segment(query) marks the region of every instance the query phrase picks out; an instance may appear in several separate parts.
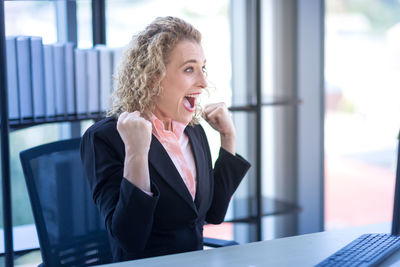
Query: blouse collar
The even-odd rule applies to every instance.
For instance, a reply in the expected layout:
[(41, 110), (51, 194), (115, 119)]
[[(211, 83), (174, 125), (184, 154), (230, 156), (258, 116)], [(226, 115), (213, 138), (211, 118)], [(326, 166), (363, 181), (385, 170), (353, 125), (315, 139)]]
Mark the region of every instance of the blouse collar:
[(153, 114), (152, 115), (151, 120), (153, 127), (153, 132), (157, 135), (162, 138), (168, 138), (168, 137), (171, 133), (175, 134), (176, 138), (179, 140), (181, 137), (187, 125), (184, 124), (180, 122), (174, 121), (172, 119), (172, 131), (166, 130), (164, 126), (164, 123)]

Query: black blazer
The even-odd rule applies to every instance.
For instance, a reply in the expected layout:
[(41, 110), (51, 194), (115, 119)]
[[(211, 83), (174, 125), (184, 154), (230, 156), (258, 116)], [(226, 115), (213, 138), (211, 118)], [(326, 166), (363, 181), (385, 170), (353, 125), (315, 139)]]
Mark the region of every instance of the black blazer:
[(249, 168), (250, 164), (238, 155), (233, 155), (221, 148), (218, 159), (213, 170), (209, 148), (204, 129), (199, 125), (186, 127), (185, 131), (188, 136), (196, 164), (197, 178), (197, 188), (194, 202), (175, 166), (162, 145), (154, 135), (152, 139), (149, 154), (149, 168), (153, 197), (146, 194), (123, 177), (123, 172), (125, 153), (124, 144), (116, 128), (117, 119), (109, 117), (91, 126), (83, 136), (81, 146), (81, 155), (84, 167), (92, 192), (94, 200), (105, 220), (106, 227), (109, 233), (113, 257), (114, 261), (121, 261), (156, 256), (202, 249), (203, 226), (205, 222), (217, 224), (223, 221), (231, 197)]

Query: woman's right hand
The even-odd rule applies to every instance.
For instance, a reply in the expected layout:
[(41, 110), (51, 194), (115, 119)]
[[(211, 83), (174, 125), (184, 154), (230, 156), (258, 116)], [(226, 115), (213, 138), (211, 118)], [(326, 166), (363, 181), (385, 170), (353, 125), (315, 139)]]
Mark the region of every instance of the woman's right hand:
[(124, 143), (126, 152), (132, 153), (136, 156), (143, 156), (148, 154), (150, 146), (152, 134), (152, 127), (151, 123), (147, 120), (141, 117), (139, 111), (135, 111), (131, 113), (124, 112), (119, 116), (117, 124), (117, 129)]
[(152, 135), (152, 126), (150, 122), (140, 116), (140, 112), (136, 111), (131, 113), (125, 112), (120, 115), (117, 124), (117, 129), (124, 143), (125, 147), (124, 177), (133, 184), (146, 192), (150, 192), (150, 179), (148, 165), (148, 154), (150, 147)]

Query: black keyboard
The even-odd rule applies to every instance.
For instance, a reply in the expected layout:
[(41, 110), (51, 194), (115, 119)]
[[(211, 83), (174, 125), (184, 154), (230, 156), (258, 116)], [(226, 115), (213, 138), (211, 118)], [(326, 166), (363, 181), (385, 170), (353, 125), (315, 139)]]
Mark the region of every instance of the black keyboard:
[(376, 266), (400, 248), (400, 236), (395, 236), (387, 234), (364, 234), (347, 245), (321, 262), (317, 266), (365, 266)]

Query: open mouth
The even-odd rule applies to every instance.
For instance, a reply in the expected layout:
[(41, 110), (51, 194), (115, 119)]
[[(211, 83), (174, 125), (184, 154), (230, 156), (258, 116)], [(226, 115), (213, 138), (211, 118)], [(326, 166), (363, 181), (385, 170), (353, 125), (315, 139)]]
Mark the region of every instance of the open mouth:
[(198, 96), (198, 94), (192, 94), (190, 95), (186, 95), (184, 98), (183, 104), (186, 110), (190, 111), (188, 112), (193, 112), (195, 109), (195, 105), (196, 99)]

